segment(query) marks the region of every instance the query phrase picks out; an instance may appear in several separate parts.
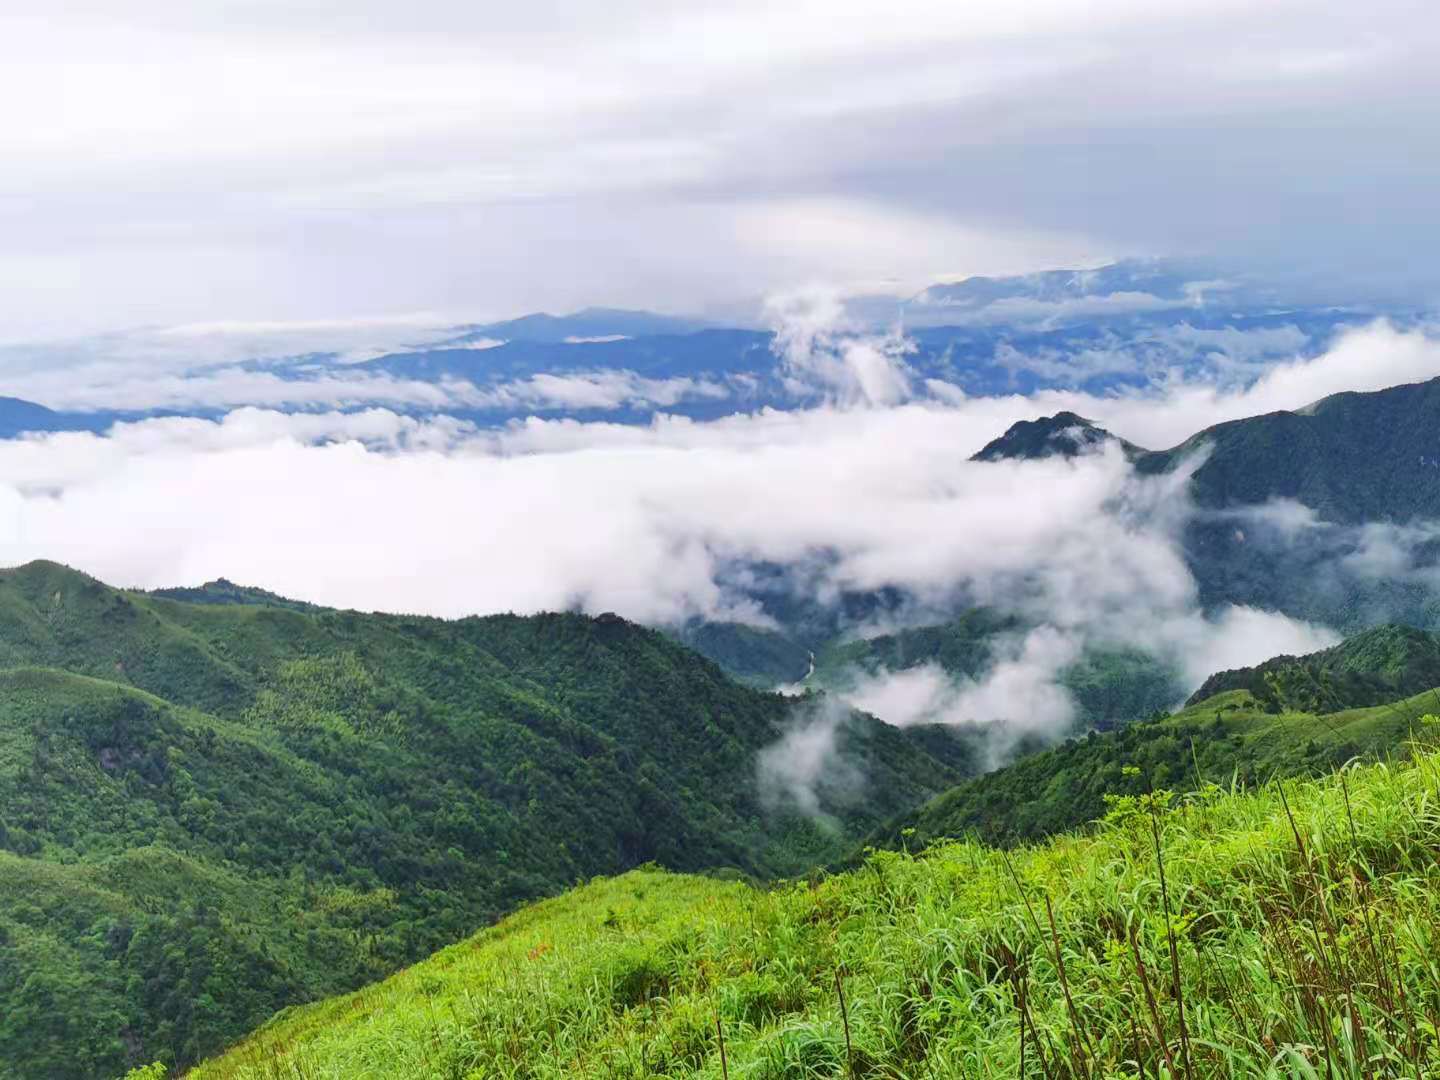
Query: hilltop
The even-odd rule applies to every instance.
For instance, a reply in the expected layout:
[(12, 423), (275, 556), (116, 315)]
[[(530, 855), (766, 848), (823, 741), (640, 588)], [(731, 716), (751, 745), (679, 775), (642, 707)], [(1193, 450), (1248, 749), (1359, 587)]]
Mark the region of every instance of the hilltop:
[(1326, 521), (1349, 524), (1379, 521), (1403, 522), (1440, 516), (1440, 378), (1368, 392), (1339, 392), (1300, 410), (1273, 412), (1207, 427), (1169, 450), (1156, 451), (1140, 448), (1086, 419), (1068, 412), (1017, 423), (975, 455), (974, 460), (1026, 459), (1054, 455), (1072, 456), (1111, 441), (1120, 445), (1142, 475), (1167, 472), (1196, 457), (1201, 461), (1191, 480), (1192, 495), (1200, 506), (1211, 510), (1260, 505), (1279, 499), (1298, 501)]
[(756, 757), (798, 722), (795, 701), (738, 686), (711, 663), (663, 636), (612, 615), (495, 616), (454, 620), (295, 609), (270, 603), (195, 603), (116, 589), (50, 562), (0, 572), (0, 943), (0, 1059), (14, 1076), (101, 1076), (157, 1056), (179, 1065), (216, 1050), (284, 1006), (351, 988), (412, 962), (526, 902), (589, 878), (652, 862), (674, 869), (775, 877), (831, 859), (883, 819), (945, 788), (963, 774), (959, 758), (932, 755), (925, 739), (853, 713), (836, 730), (836, 753), (869, 781), (863, 792), (832, 784), (814, 789), (819, 818), (766, 803)]
[(1082, 453), (1091, 452), (1108, 443), (1116, 444), (1132, 460), (1149, 452), (1119, 438), (1090, 420), (1068, 411), (1062, 411), (1052, 416), (1015, 423), (1001, 436), (993, 440), (973, 456), (972, 460), (989, 462), (1003, 460), (1034, 460), (1053, 456), (1074, 457)]

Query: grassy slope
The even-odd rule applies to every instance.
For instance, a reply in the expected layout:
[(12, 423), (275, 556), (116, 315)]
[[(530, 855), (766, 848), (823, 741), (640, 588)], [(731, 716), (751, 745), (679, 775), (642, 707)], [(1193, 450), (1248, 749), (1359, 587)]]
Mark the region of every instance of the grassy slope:
[(862, 717), (843, 730), (844, 751), (866, 761), (876, 781), (868, 801), (830, 805), (840, 829), (766, 812), (757, 793), (755, 751), (776, 739), (792, 708), (784, 699), (738, 687), (711, 664), (659, 635), (617, 619), (563, 615), (446, 621), (239, 605), (196, 605), (117, 590), (43, 562), (0, 574), (0, 852), (8, 852), (0, 904), (0, 1076), (93, 1077), (150, 1055), (190, 1061), (246, 1031), (279, 1006), (362, 984), (453, 941), (529, 899), (652, 860), (682, 871), (728, 866), (759, 875), (790, 872), (833, 855), (879, 819), (954, 782), (956, 771), (924, 751), (917, 739)]
[[(769, 891), (646, 870), (599, 882), (530, 908), (378, 986), (282, 1015), (221, 1058), (194, 1070), (196, 1080), (457, 1077), (552, 1078), (731, 1077), (761, 1080), (848, 1075), (871, 1077), (1231, 1077), (1283, 1078), (1417, 1076), (1440, 1066), (1440, 866), (1440, 758), (1423, 755), (1413, 764), (1351, 768), (1343, 788), (1337, 777), (1234, 795), (1215, 790), (1162, 806), (1154, 819), (1142, 800), (1122, 800), (1098, 829), (1003, 854), (970, 841), (945, 844), (918, 856), (880, 851), (852, 873)], [(842, 971), (846, 1013), (835, 990)]]

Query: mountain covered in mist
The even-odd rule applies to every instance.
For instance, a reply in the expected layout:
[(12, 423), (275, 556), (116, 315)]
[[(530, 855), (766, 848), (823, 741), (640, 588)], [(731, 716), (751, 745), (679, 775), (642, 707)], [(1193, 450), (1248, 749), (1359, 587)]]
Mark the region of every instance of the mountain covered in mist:
[(914, 849), (943, 839), (976, 835), (989, 842), (1033, 841), (1103, 817), (1110, 796), (1142, 796), (1151, 786), (1190, 791), (1204, 783), (1258, 785), (1280, 777), (1323, 774), (1358, 757), (1380, 759), (1403, 754), (1425, 715), (1440, 714), (1440, 636), (1397, 625), (1370, 629), (1333, 648), (1303, 657), (1280, 657), (1252, 668), (1216, 673), (1178, 712), (1142, 719), (1111, 732), (1091, 732), (962, 783), (928, 803), (889, 822), (866, 841), (871, 845)]
[(1440, 378), (1366, 393), (1341, 392), (1294, 411), (1279, 411), (1207, 427), (1171, 449), (1157, 451), (1142, 449), (1086, 419), (1067, 412), (1016, 424), (974, 456), (977, 461), (1072, 456), (1113, 442), (1123, 450), (1143, 476), (1164, 473), (1194, 462), (1190, 491), (1197, 505), (1210, 511), (1254, 507), (1282, 500), (1299, 503), (1323, 522), (1351, 525), (1377, 521), (1400, 523), (1440, 516)]
[[(1320, 714), (1379, 705), (1440, 687), (1440, 634), (1392, 624), (1368, 629), (1329, 649), (1301, 657), (1281, 655), (1254, 666), (1220, 672), (1208, 677), (1186, 703), (1192, 706), (1218, 694), (1235, 690), (1245, 690), (1260, 706), (1271, 712), (1304, 711)], [(1440, 710), (1440, 690), (1433, 704)]]
[(1215, 425), (1164, 451), (1143, 450), (1084, 419), (1066, 413), (1016, 424), (975, 456), (980, 461), (1069, 456), (1112, 442), (1121, 447), (1140, 476), (1158, 476), (1190, 468), (1187, 493), (1195, 509), (1184, 525), (1183, 549), (1206, 606), (1242, 603), (1355, 630), (1385, 620), (1440, 627), (1440, 536), (1426, 523), (1440, 516), (1440, 378), (1436, 379), (1367, 393), (1341, 392), (1294, 411), (1280, 411)]
[[(658, 634), (612, 616), (497, 616), (456, 621), (293, 608), (212, 584), (195, 603), (116, 589), (52, 563), (0, 572), (0, 955), (0, 1075), (74, 1077), (107, 1075), (156, 1056), (180, 1064), (216, 1050), (285, 1005), (357, 986), (459, 938), (530, 898), (643, 863), (773, 877), (824, 862), (875, 824), (964, 776), (965, 749), (941, 733), (903, 732), (856, 713), (831, 716), (834, 745), (850, 771), (832, 778), (761, 772), (758, 755), (806, 720), (789, 700), (737, 686), (709, 662)], [(798, 813), (785, 786), (805, 783), (811, 814)]]

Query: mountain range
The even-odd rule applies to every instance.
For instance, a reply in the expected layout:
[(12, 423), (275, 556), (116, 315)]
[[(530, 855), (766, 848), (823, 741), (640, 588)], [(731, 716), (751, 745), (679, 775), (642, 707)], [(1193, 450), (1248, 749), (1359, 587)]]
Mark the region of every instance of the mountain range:
[[(1399, 327), (1416, 325), (1420, 314), (1403, 306), (1342, 308), (1258, 283), (1222, 267), (1187, 261), (1151, 259), (1001, 278), (977, 277), (937, 284), (910, 296), (850, 300), (845, 325), (872, 335), (904, 330), (908, 343), (903, 363), (915, 388), (940, 382), (967, 396), (1030, 394), (1047, 389), (1070, 389), (1100, 394), (1148, 387), (1180, 375), (1262, 369), (1263, 364), (1319, 354), (1343, 332), (1383, 316)], [(823, 402), (831, 389), (799, 379), (774, 331), (746, 319), (729, 325), (704, 318), (619, 309), (589, 308), (568, 314), (535, 313), (505, 320), (448, 327), (379, 355), (306, 348), (219, 362), (197, 358), (193, 371), (175, 377), (207, 380), (228, 369), (296, 384), (292, 409), (317, 408), (306, 387), (318, 379), (388, 378), (434, 384), (438, 392), (420, 399), (379, 386), (353, 400), (326, 394), (323, 406), (352, 409), (376, 404), (412, 416), (451, 415), (491, 428), (533, 414), (637, 422), (662, 413), (701, 419)], [(182, 415), (213, 417), (225, 410), (198, 397), (195, 406), (157, 405), (150, 409), (107, 403), (103, 388), (84, 409), (46, 412), (44, 402), (0, 399), (0, 439), (24, 431), (102, 430), (118, 421)], [(271, 384), (252, 404), (274, 407), (278, 391)], [(47, 366), (69, 358), (65, 350), (46, 349)]]

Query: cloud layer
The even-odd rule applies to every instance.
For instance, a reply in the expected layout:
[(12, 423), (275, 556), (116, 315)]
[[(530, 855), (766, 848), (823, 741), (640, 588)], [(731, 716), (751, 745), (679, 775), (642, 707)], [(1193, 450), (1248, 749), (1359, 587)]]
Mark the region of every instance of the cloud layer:
[(598, 302), (686, 309), (758, 295), (815, 277), (852, 284), (921, 286), (940, 276), (1024, 271), (1118, 254), (1220, 249), (1283, 267), (1322, 266), (1426, 295), (1438, 278), (1413, 255), (1435, 247), (1436, 46), (1440, 14), (1413, 0), (1268, 4), (1052, 0), (1017, 6), (1000, 0), (764, 4), (727, 0), (667, 7), (566, 1), (505, 11), (456, 1), (298, 5), (136, 0), (121, 21), (94, 0), (58, 5), (19, 0), (0, 13), (0, 196), (2, 333), (238, 318), (313, 319), (317, 313), (436, 311), (501, 314)]
[[(1033, 629), (1001, 643), (993, 668), (974, 679), (953, 681), (934, 667), (873, 674), (852, 689), (850, 700), (894, 723), (947, 722), (990, 728), (989, 751), (998, 762), (1020, 738), (1065, 732), (1075, 713), (1059, 676), (1090, 647), (1136, 647), (1171, 661), (1193, 685), (1214, 671), (1334, 643), (1331, 630), (1272, 612), (1236, 607), (1203, 613), (1179, 544), (1191, 514), (1186, 472), (1139, 478), (1114, 446), (1073, 460), (973, 463), (970, 455), (1017, 419), (1068, 407), (1137, 440), (1167, 446), (1214, 420), (1306, 404), (1329, 390), (1371, 388), (1435, 372), (1436, 344), (1424, 334), (1379, 324), (1346, 336), (1322, 356), (1292, 361), (1234, 389), (1180, 382), (1144, 393), (1105, 397), (1049, 392), (1030, 397), (978, 398), (917, 386), (908, 373), (904, 338), (850, 333), (837, 327), (827, 300), (798, 301), (779, 340), (785, 369), (814, 404), (702, 422), (663, 416), (644, 426), (535, 417), (492, 431), (444, 416), (422, 421), (381, 408), (290, 414), (246, 407), (217, 419), (156, 419), (117, 425), (105, 434), (67, 433), (0, 442), (0, 563), (56, 558), (120, 585), (155, 587), (226, 577), (320, 604), (444, 615), (577, 608), (665, 625), (700, 618), (768, 623), (745, 583), (749, 567), (787, 567), (808, 598), (822, 605), (846, 593), (892, 590), (907, 598), (898, 618), (934, 617), (963, 605), (988, 604), (1022, 615)], [(1433, 587), (1414, 554), (1437, 535), (1432, 524), (1367, 528), (1341, 543), (1302, 505), (1275, 503), (1236, 516), (1236, 526), (1294, 543), (1326, 533), (1336, 581), (1410, 580)], [(816, 715), (788, 734), (796, 760), (821, 761), (837, 730), (833, 716)], [(543, 392), (575, 404), (636, 392), (624, 378), (558, 387), (550, 376)], [(798, 777), (795, 799), (819, 782)]]

